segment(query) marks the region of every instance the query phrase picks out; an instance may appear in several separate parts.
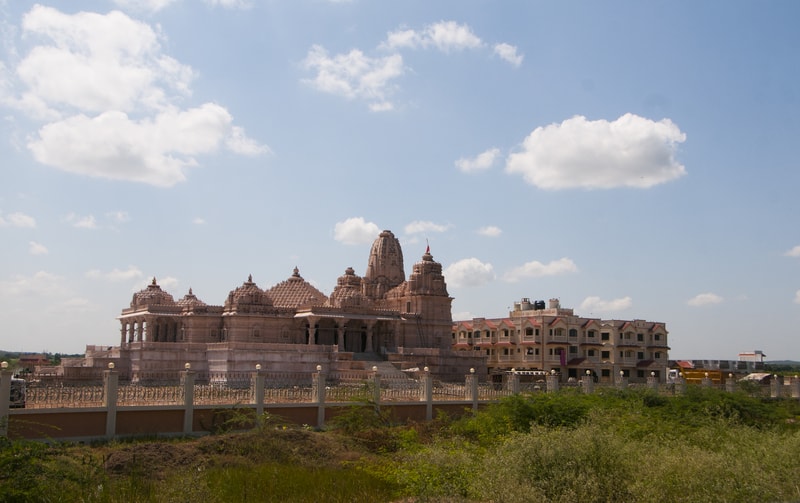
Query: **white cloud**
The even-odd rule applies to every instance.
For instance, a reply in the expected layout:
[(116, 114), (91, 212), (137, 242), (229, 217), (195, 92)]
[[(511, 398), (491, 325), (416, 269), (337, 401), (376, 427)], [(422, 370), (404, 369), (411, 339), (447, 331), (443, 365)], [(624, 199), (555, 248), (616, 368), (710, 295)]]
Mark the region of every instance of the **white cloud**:
[(24, 296), (45, 297), (52, 297), (68, 295), (69, 291), (64, 283), (64, 278), (44, 271), (40, 271), (29, 277), (18, 275), (14, 276), (12, 280), (8, 281), (0, 281), (0, 297), (12, 298)]
[(375, 224), (371, 222), (367, 222), (361, 217), (354, 217), (335, 224), (334, 233), (334, 239), (344, 244), (352, 245), (359, 244), (368, 244), (373, 242), (380, 234), (380, 228)]
[(800, 290), (797, 290), (795, 294), (794, 303), (800, 304)]
[(536, 261), (528, 262), (521, 266), (513, 269), (504, 275), (505, 282), (516, 282), (526, 278), (533, 278), (573, 273), (578, 271), (576, 264), (570, 259), (565, 257), (560, 259), (552, 261), (546, 264)]
[(392, 106), (387, 97), (394, 91), (390, 82), (404, 73), (403, 59), (401, 55), (395, 54), (377, 58), (366, 56), (362, 51), (355, 49), (346, 54), (339, 54), (330, 58), (326, 49), (318, 45), (313, 45), (303, 62), (304, 68), (317, 72), (313, 79), (302, 80), (319, 91), (352, 99), (356, 98), (364, 100), (371, 104), (373, 111), (390, 110)]
[(444, 232), (449, 229), (449, 225), (436, 224), (436, 223), (428, 221), (413, 221), (405, 226), (404, 229), (405, 234), (413, 234), (434, 232), (439, 233)]
[(495, 280), (495, 275), (493, 267), (490, 263), (484, 263), (474, 257), (460, 260), (450, 265), (445, 269), (444, 273), (447, 283), (455, 287), (471, 287), (480, 286)]
[(15, 212), (4, 217), (1, 213), (0, 216), (0, 227), (34, 228), (36, 227), (36, 222), (34, 218), (28, 215), (19, 212)]
[(52, 313), (69, 313), (73, 314), (78, 313), (94, 312), (98, 311), (99, 306), (86, 298), (73, 297), (62, 301), (57, 302), (50, 306), (48, 306), (48, 311)]
[[(31, 141), (28, 146), (38, 161), (73, 173), (102, 178), (142, 182), (157, 186), (168, 187), (185, 180), (185, 169), (198, 164), (193, 155), (216, 152), (222, 140), (230, 135), (232, 118), (225, 108), (212, 104), (205, 104), (200, 107), (183, 111), (174, 109), (157, 114), (154, 118), (134, 122), (121, 112), (107, 112), (93, 118), (81, 115), (48, 124), (39, 131), (38, 138)], [(262, 152), (253, 144), (240, 137), (228, 144), (241, 153), (257, 153)]]
[(627, 310), (632, 306), (632, 298), (627, 296), (622, 298), (607, 300), (603, 300), (599, 297), (595, 296), (589, 296), (584, 299), (580, 306), (581, 310), (590, 313), (617, 312)]
[(517, 53), (517, 47), (506, 43), (499, 43), (494, 46), (494, 53), (504, 60), (516, 67), (520, 66), (525, 56)]
[(800, 257), (800, 245), (798, 245), (787, 251), (784, 255), (790, 257)]
[(115, 223), (124, 223), (130, 221), (130, 217), (128, 213), (124, 211), (116, 211), (114, 212), (110, 212), (106, 213), (106, 217), (113, 221)]
[[(53, 8), (36, 5), (24, 16), (22, 36), (32, 38), (40, 42), (21, 59), (14, 72), (21, 91), (16, 98), (5, 98), (4, 103), (46, 123), (28, 139), (27, 145), (38, 162), (76, 174), (120, 180), (141, 182), (163, 187), (171, 186), (186, 179), (184, 169), (199, 164), (194, 156), (214, 152), (223, 147), (237, 154), (256, 155), (269, 152), (268, 148), (247, 137), (241, 128), (232, 125), (232, 116), (223, 106), (210, 103), (187, 109), (178, 108), (177, 103), (191, 96), (190, 84), (194, 77), (194, 70), (162, 52), (159, 33), (147, 24), (133, 19), (118, 10), (105, 14), (84, 12), (65, 14)], [(169, 2), (124, 2), (155, 10), (165, 7)]]
[(111, 271), (104, 273), (98, 270), (91, 270), (86, 273), (86, 277), (93, 279), (101, 279), (114, 282), (119, 281), (128, 281), (142, 277), (142, 272), (136, 267), (131, 265), (125, 270), (121, 270), (116, 268)]
[(692, 298), (687, 301), (688, 306), (697, 307), (719, 304), (722, 303), (724, 299), (720, 296), (716, 294), (712, 293), (702, 293), (704, 294), (699, 294)]
[(525, 181), (539, 188), (554, 190), (572, 188), (603, 189), (619, 187), (647, 188), (679, 178), (687, 173), (685, 169), (675, 158), (677, 146), (687, 138), (674, 123), (667, 119), (655, 122), (632, 114), (626, 114), (611, 123), (604, 120), (590, 121), (579, 115), (561, 123), (537, 128), (524, 140), (521, 151), (510, 155), (507, 160), (506, 169), (508, 173), (522, 175)]
[(460, 312), (456, 312), (452, 313), (452, 318), (454, 321), (467, 320), (472, 320), (474, 319), (474, 315), (469, 311), (462, 311)]
[(476, 36), (468, 25), (458, 23), (454, 21), (442, 21), (426, 26), (423, 31), (418, 32), (412, 29), (400, 29), (387, 34), (387, 39), (381, 46), (390, 49), (409, 48), (413, 49), (433, 47), (445, 53), (467, 49), (473, 49), (481, 47), (483, 43), (480, 38)]
[(18, 65), (16, 72), (28, 90), (26, 94), (33, 100), (40, 100), (57, 109), (76, 109), (88, 112), (101, 112), (109, 110), (131, 111), (144, 104), (149, 108), (163, 108), (168, 104), (167, 89), (186, 96), (193, 76), (192, 69), (162, 53), (157, 34), (149, 25), (133, 19), (118, 10), (105, 14), (82, 12), (72, 15), (63, 13), (53, 8), (36, 5), (23, 18), (24, 36), (34, 35), (50, 42), (34, 47)]
[(225, 140), (225, 143), (229, 150), (235, 153), (248, 156), (255, 156), (263, 154), (271, 154), (272, 152), (268, 146), (261, 144), (246, 136), (244, 131), (241, 127), (233, 126), (232, 125)]
[(48, 250), (45, 246), (40, 243), (33, 241), (29, 241), (29, 253), (33, 255), (44, 255), (48, 254)]
[(212, 6), (216, 6), (231, 9), (249, 9), (253, 7), (252, 2), (248, 0), (205, 0), (206, 3)]
[(69, 213), (64, 219), (74, 227), (86, 229), (97, 229), (97, 223), (95, 218), (92, 214), (84, 217), (79, 216), (73, 213)]
[(207, 222), (204, 219), (200, 217), (197, 217), (192, 220), (192, 222), (193, 224), (198, 225), (203, 225)]
[(478, 229), (478, 234), (488, 237), (497, 237), (501, 235), (503, 231), (499, 227), (495, 226), (488, 226)]
[(455, 164), (462, 172), (468, 173), (487, 170), (493, 166), (501, 151), (497, 148), (492, 148), (479, 154), (474, 158), (461, 158), (456, 161)]
[(157, 12), (162, 10), (174, 3), (178, 0), (114, 0), (114, 4), (121, 8), (137, 11)]

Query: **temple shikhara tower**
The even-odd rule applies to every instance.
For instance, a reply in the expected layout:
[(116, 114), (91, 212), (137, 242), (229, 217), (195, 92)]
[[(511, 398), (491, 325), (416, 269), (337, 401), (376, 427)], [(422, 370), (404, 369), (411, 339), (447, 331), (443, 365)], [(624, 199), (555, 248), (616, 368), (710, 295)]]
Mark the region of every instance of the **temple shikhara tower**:
[(81, 365), (65, 366), (64, 374), (94, 374), (112, 362), (119, 371), (134, 380), (152, 373), (182, 369), (186, 363), (199, 372), (218, 373), (251, 372), (258, 363), (265, 370), (284, 372), (311, 372), (320, 364), (330, 371), (356, 369), (375, 362), (390, 361), (397, 370), (427, 366), (435, 374), (460, 378), (472, 368), (485, 372), (485, 358), (452, 351), (452, 333), (451, 303), (441, 265), (435, 261), (428, 248), (406, 278), (402, 247), (392, 232), (385, 230), (372, 244), (364, 277), (358, 276), (351, 266), (338, 279), (331, 295), (327, 296), (305, 280), (297, 267), (286, 280), (268, 288), (260, 288), (252, 276), (228, 293), (223, 305), (206, 304), (191, 289), (178, 300), (161, 288), (155, 278), (146, 288), (134, 294), (129, 306), (120, 312), (120, 346), (89, 346)]

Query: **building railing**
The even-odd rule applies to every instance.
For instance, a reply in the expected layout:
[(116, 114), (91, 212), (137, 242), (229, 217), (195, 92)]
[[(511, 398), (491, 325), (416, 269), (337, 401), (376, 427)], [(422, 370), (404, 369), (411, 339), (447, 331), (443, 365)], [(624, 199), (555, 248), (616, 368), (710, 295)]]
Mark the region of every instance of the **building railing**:
[[(194, 432), (193, 414), (196, 407), (218, 406), (222, 407), (247, 406), (260, 415), (266, 406), (285, 404), (304, 404), (317, 409), (316, 427), (324, 426), (326, 407), (351, 403), (364, 403), (400, 405), (422, 404), (426, 405), (426, 418), (431, 420), (433, 404), (461, 403), (476, 410), (480, 404), (495, 401), (505, 396), (521, 393), (553, 392), (562, 387), (575, 387), (591, 394), (598, 387), (646, 386), (656, 392), (667, 394), (682, 394), (686, 389), (686, 379), (665, 383), (652, 374), (643, 384), (629, 384), (628, 376), (614, 376), (606, 382), (598, 382), (592, 374), (564, 381), (564, 376), (553, 373), (533, 376), (522, 372), (511, 372), (503, 375), (500, 382), (489, 381), (489, 376), (480, 377), (473, 373), (467, 374), (462, 382), (446, 382), (435, 380), (427, 368), (412, 377), (381, 376), (378, 371), (353, 373), (326, 373), (319, 367), (317, 372), (288, 374), (261, 372), (230, 374), (210, 374), (196, 373), (190, 369), (165, 376), (163, 381), (133, 382), (120, 382), (118, 371), (110, 370), (104, 371), (103, 382), (72, 385), (65, 383), (32, 383), (24, 395), (24, 408), (38, 410), (104, 410), (106, 418), (106, 438), (116, 437), (116, 416), (119, 409), (131, 408), (153, 410), (166, 406), (184, 411), (183, 434)], [(18, 413), (10, 399), (12, 372), (0, 369), (0, 436), (7, 436), (9, 415)], [(767, 387), (752, 386), (749, 391), (773, 397), (791, 397), (800, 399), (800, 379), (795, 377), (785, 382), (777, 375)], [(732, 378), (719, 385), (707, 377), (698, 384), (705, 387), (720, 387), (726, 391), (735, 392), (740, 385)]]

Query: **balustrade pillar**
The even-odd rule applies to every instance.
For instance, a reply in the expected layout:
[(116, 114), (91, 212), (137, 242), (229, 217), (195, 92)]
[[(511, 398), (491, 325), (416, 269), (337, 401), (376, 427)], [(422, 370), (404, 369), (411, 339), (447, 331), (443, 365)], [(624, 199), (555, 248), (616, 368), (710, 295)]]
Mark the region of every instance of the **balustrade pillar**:
[(106, 409), (106, 429), (105, 434), (107, 439), (113, 439), (116, 434), (116, 425), (118, 394), (118, 372), (114, 370), (114, 364), (109, 362), (108, 370), (104, 371), (103, 377), (104, 381), (103, 396), (103, 400), (102, 404)]
[(256, 367), (256, 371), (253, 375), (252, 381), (252, 385), (254, 388), (254, 397), (256, 408), (256, 420), (258, 421), (264, 411), (265, 383), (265, 377), (262, 372), (260, 363)]
[(375, 406), (378, 410), (380, 409), (381, 395), (381, 378), (377, 366), (373, 366), (372, 371), (372, 383), (373, 399)]
[(325, 407), (326, 381), (327, 375), (322, 372), (322, 365), (317, 365), (316, 369), (317, 369), (316, 373), (312, 374), (312, 402), (317, 404), (317, 428), (323, 428), (325, 423)]
[(478, 383), (478, 376), (475, 375), (475, 369), (471, 367), (470, 373), (466, 375), (465, 384), (465, 389), (467, 394), (466, 398), (472, 402), (472, 407), (473, 411), (477, 411), (478, 409), (479, 392)]
[(736, 391), (736, 381), (732, 373), (729, 373), (727, 379), (725, 383), (725, 388), (727, 392), (732, 393)]
[(420, 384), (421, 387), (420, 392), (420, 400), (426, 402), (426, 420), (431, 421), (433, 416), (432, 411), (433, 390), (432, 377), (428, 367), (424, 367), (421, 377)]
[(11, 385), (13, 376), (13, 372), (7, 369), (7, 362), (3, 361), (0, 370), (0, 437), (8, 437), (8, 431)]
[(685, 394), (686, 390), (686, 380), (682, 377), (682, 373), (681, 376), (678, 377), (675, 382), (675, 392), (677, 395), (681, 395)]
[(655, 392), (659, 392), (659, 380), (652, 371), (650, 375), (647, 379), (647, 385), (649, 389)]
[(507, 388), (511, 393), (515, 395), (519, 394), (520, 390), (520, 380), (519, 376), (513, 368), (510, 374), (508, 374)]
[(186, 436), (193, 432), (193, 411), (194, 405), (193, 401), (194, 395), (194, 386), (196, 377), (196, 373), (190, 369), (190, 363), (185, 363), (185, 370), (182, 375), (181, 379), (184, 390), (184, 411), (183, 432)]
[(779, 398), (782, 396), (783, 380), (783, 376), (773, 375), (772, 380), (770, 385), (771, 391), (771, 398)]
[(794, 376), (791, 380), (791, 397), (793, 398), (800, 399), (800, 379), (798, 376)]
[(581, 382), (582, 388), (584, 393), (589, 394), (594, 393), (594, 380), (591, 372), (587, 370), (586, 374), (582, 378)]
[(627, 388), (628, 386), (628, 378), (625, 374), (623, 370), (619, 371), (617, 383), (617, 388), (623, 390)]
[(546, 390), (549, 394), (549, 392), (557, 392), (559, 389), (559, 375), (552, 373), (546, 376)]

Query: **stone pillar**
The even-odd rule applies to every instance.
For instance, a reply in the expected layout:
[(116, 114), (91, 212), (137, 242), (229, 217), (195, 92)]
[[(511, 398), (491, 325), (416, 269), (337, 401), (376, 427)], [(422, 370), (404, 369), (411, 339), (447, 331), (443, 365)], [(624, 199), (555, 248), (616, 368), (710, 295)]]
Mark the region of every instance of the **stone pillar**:
[(366, 340), (364, 352), (373, 352), (373, 331), (374, 323), (367, 323), (366, 328)]
[(427, 366), (423, 370), (420, 383), (421, 387), (420, 400), (426, 402), (426, 420), (431, 421), (433, 416), (432, 409), (433, 392), (432, 385), (432, 377)]
[(582, 388), (585, 394), (590, 394), (594, 392), (594, 380), (591, 372), (587, 370), (581, 381)]
[(701, 381), (701, 386), (705, 388), (709, 388), (713, 386), (713, 382), (708, 373), (706, 372), (703, 377)]
[(559, 389), (559, 375), (552, 373), (546, 376), (546, 392), (557, 392)]
[(120, 342), (121, 347), (124, 347), (126, 342), (126, 337), (127, 333), (126, 324), (123, 320), (121, 323), (120, 332), (120, 338), (121, 336)]
[(618, 374), (616, 384), (617, 388), (622, 390), (627, 389), (628, 385), (628, 378), (629, 377), (625, 376), (624, 371), (620, 370)]
[(9, 370), (7, 362), (3, 361), (0, 370), (0, 436), (4, 437), (8, 437), (8, 428), (10, 403), (11, 383), (13, 376), (13, 372)]
[(107, 439), (113, 439), (116, 434), (116, 424), (118, 393), (118, 372), (114, 370), (114, 364), (109, 362), (108, 370), (104, 371), (104, 380), (103, 405), (106, 409), (106, 430), (105, 434)]
[(800, 378), (796, 374), (791, 380), (791, 397), (793, 398), (800, 399)]
[(508, 391), (515, 395), (520, 393), (520, 384), (519, 375), (513, 367), (510, 374), (508, 374), (508, 379), (506, 384)]
[(341, 326), (337, 326), (337, 345), (338, 351), (345, 351), (345, 346), (344, 341), (346, 330), (346, 323), (342, 322)]
[(309, 317), (307, 320), (309, 324), (308, 331), (308, 342), (307, 340), (308, 345), (314, 345), (315, 343), (317, 328), (316, 329), (317, 318), (313, 317)]
[(312, 399), (313, 403), (317, 404), (317, 428), (323, 428), (325, 424), (325, 404), (326, 384), (327, 374), (322, 372), (322, 365), (317, 365), (316, 369), (317, 369), (316, 373), (312, 374)]
[(264, 410), (265, 382), (265, 377), (261, 369), (261, 364), (256, 364), (256, 371), (253, 375), (252, 382), (254, 389), (254, 397), (256, 408), (256, 422), (260, 419), (263, 414)]
[(681, 395), (685, 394), (686, 390), (686, 381), (682, 376), (682, 374), (676, 379), (675, 384), (675, 390), (676, 394)]
[(647, 387), (651, 390), (657, 392), (659, 391), (659, 380), (652, 371), (650, 375), (647, 379)]
[(727, 392), (732, 393), (736, 391), (736, 381), (732, 373), (729, 373), (725, 383), (725, 388)]
[(381, 379), (378, 370), (377, 366), (373, 366), (372, 371), (372, 383), (373, 399), (375, 406), (378, 410), (380, 409), (381, 395)]
[(478, 402), (479, 398), (478, 387), (478, 376), (475, 375), (475, 369), (471, 367), (470, 373), (466, 375), (465, 384), (465, 388), (467, 396), (466, 398), (472, 402), (472, 407), (473, 411), (478, 411)]
[(770, 386), (771, 396), (773, 398), (779, 398), (782, 396), (783, 380), (783, 376), (773, 375)]
[(196, 376), (196, 372), (192, 371), (189, 363), (185, 363), (185, 370), (182, 375), (181, 379), (184, 390), (184, 412), (183, 431), (184, 435), (189, 435), (193, 433), (193, 410), (194, 406), (193, 402), (194, 392), (194, 387)]

